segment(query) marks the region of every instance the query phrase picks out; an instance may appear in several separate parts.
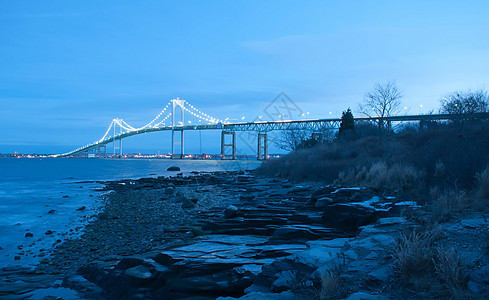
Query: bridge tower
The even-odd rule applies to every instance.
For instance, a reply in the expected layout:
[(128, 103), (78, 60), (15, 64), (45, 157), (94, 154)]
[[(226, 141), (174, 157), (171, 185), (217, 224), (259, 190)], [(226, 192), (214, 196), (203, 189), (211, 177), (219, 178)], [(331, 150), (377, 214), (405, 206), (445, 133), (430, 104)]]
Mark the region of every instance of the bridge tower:
[(264, 160), (268, 159), (268, 150), (267, 133), (259, 133), (258, 136), (258, 140), (257, 159), (260, 160)]
[[(184, 124), (184, 109), (185, 101), (178, 98), (176, 99), (171, 100), (172, 104), (172, 158), (178, 158), (183, 159), (184, 157), (184, 132), (183, 128), (182, 129), (178, 129), (178, 127), (176, 123), (175, 116), (176, 116), (175, 111), (179, 108), (181, 112), (181, 123), (183, 127)], [(180, 147), (181, 149), (179, 157), (175, 157), (175, 132), (180, 132)]]
[[(116, 132), (116, 124), (120, 125), (119, 126), (119, 134), (123, 134), (123, 130), (122, 125), (114, 121), (121, 121), (121, 120), (117, 118), (118, 119), (114, 119), (113, 130), (112, 142), (113, 144), (113, 158), (117, 157), (116, 156), (116, 138), (115, 140)], [(119, 155), (121, 158), (123, 154), (122, 149), (122, 138), (120, 138), (119, 141)]]

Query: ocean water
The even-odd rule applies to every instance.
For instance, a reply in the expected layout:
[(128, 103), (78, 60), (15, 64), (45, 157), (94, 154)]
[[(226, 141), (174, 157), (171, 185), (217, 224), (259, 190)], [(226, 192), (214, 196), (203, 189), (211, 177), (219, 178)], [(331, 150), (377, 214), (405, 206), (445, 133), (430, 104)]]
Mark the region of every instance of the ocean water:
[[(260, 163), (255, 161), (185, 160), (151, 159), (91, 159), (57, 158), (42, 159), (36, 158), (0, 158), (0, 268), (11, 265), (34, 266), (46, 253), (52, 247), (64, 239), (79, 234), (83, 229), (83, 224), (100, 209), (101, 203), (100, 199), (101, 193), (94, 190), (102, 186), (94, 181), (126, 179), (175, 175), (175, 172), (165, 171), (170, 166), (179, 166), (184, 175), (188, 175), (192, 171), (218, 171), (257, 168)], [(26, 233), (31, 233), (34, 237), (26, 237)], [(83, 210), (76, 210), (83, 206), (87, 207)]]

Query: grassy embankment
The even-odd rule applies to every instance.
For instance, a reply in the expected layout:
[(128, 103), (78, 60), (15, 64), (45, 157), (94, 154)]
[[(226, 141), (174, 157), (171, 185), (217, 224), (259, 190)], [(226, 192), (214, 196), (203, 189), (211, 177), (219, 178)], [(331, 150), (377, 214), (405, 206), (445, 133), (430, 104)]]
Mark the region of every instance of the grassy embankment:
[[(480, 212), (485, 213), (489, 211), (489, 122), (466, 122), (462, 123), (439, 124), (433, 123), (423, 128), (417, 125), (405, 126), (395, 133), (379, 132), (371, 125), (357, 125), (356, 131), (348, 135), (314, 147), (293, 152), (277, 160), (270, 160), (263, 164), (259, 171), (268, 175), (288, 178), (292, 180), (316, 180), (343, 186), (364, 186), (379, 193), (396, 191), (405, 198), (417, 199), (418, 203), (423, 205), (422, 218), (417, 219), (420, 225), (415, 231), (402, 233), (397, 243), (390, 249), (394, 262), (393, 266), (400, 285), (412, 291), (434, 293), (434, 289), (443, 289), (451, 298), (473, 298), (467, 287), (468, 277), (468, 267), (454, 249), (446, 249), (440, 246), (436, 232), (447, 222)], [(489, 249), (489, 234), (481, 237), (486, 239)]]

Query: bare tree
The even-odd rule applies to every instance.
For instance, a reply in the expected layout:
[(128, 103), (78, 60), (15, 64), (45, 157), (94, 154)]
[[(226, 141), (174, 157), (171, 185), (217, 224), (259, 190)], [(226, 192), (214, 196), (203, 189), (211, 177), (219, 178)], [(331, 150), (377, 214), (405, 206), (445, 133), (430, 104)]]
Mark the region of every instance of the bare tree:
[(454, 114), (469, 114), (481, 112), (489, 112), (489, 96), (486, 91), (481, 89), (473, 92), (469, 90), (470, 91), (465, 92), (459, 91), (453, 93), (447, 96), (441, 100), (442, 104), (440, 111), (441, 113)]
[(300, 144), (302, 143), (310, 137), (312, 133), (310, 131), (306, 130), (286, 130), (282, 132), (278, 138), (275, 143), (277, 147), (283, 150), (288, 151), (294, 151), (298, 149)]
[(373, 90), (369, 92), (365, 95), (364, 101), (360, 105), (360, 112), (369, 117), (386, 117), (391, 116), (399, 112), (401, 108), (401, 102), (402, 94), (395, 82), (389, 81), (383, 84), (378, 83), (374, 86)]

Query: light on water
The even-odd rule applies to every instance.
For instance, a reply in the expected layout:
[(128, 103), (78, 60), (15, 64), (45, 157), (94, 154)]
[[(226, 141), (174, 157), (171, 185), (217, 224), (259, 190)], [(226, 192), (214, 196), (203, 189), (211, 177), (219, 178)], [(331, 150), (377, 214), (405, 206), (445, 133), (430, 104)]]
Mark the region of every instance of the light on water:
[[(99, 199), (100, 193), (94, 190), (102, 186), (95, 181), (126, 179), (135, 179), (145, 177), (168, 176), (176, 176), (175, 172), (166, 171), (169, 166), (178, 166), (185, 175), (189, 175), (191, 171), (218, 171), (256, 168), (260, 163), (256, 161), (185, 160), (147, 159), (30, 159), (1, 158), (0, 164), (0, 268), (12, 264), (33, 265), (58, 241), (71, 236), (76, 236), (78, 230), (87, 218), (94, 215), (100, 206)], [(26, 237), (26, 233), (31, 233), (33, 237)], [(20, 260), (15, 260), (16, 256), (20, 256)], [(84, 210), (77, 210), (84, 206)]]

